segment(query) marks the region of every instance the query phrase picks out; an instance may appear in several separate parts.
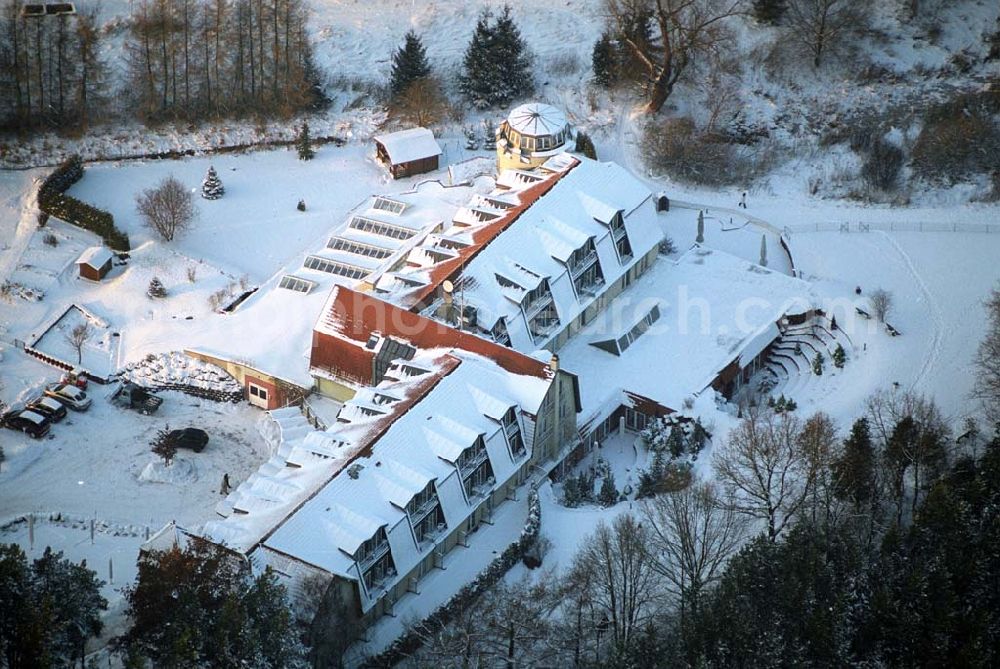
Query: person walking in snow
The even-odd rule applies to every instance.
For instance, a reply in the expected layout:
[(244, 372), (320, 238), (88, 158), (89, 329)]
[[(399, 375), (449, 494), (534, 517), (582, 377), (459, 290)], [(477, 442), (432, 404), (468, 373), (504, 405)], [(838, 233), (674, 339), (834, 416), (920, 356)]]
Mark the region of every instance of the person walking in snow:
[(747, 208), (746, 199), (747, 193), (743, 192), (739, 205), (740, 207), (745, 209)]
[(222, 484), (220, 490), (220, 494), (226, 495), (231, 491), (231, 486), (229, 480), (228, 473), (225, 473), (223, 477)]

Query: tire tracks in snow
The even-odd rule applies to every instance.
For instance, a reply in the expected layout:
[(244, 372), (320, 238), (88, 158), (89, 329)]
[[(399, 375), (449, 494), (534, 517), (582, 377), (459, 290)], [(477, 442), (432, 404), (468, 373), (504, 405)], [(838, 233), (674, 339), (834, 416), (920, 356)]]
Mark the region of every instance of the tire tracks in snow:
[(883, 231), (875, 231), (889, 242), (900, 256), (919, 290), (923, 294), (933, 325), (933, 330), (931, 340), (931, 350), (924, 360), (911, 388), (916, 388), (925, 378), (933, 365), (937, 362), (942, 352), (942, 335), (945, 328), (945, 324), (940, 309), (919, 272), (918, 272), (909, 255), (900, 245), (894, 237)]

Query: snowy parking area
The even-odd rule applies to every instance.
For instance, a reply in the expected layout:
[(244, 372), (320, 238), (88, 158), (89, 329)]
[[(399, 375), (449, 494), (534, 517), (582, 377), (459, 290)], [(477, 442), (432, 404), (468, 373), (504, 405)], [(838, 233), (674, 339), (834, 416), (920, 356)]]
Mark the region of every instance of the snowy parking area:
[[(214, 516), (214, 505), (222, 498), (218, 490), (226, 472), (234, 486), (254, 471), (269, 454), (254, 426), (261, 413), (247, 404), (222, 404), (173, 392), (163, 392), (164, 403), (155, 415), (147, 416), (110, 404), (104, 395), (111, 387), (91, 385), (88, 390), (94, 401), (88, 412), (70, 412), (66, 419), (53, 426), (49, 437), (38, 441), (5, 429), (1, 437), (7, 459), (0, 474), (0, 519), (10, 519), (28, 513), (63, 513), (115, 523), (149, 527), (154, 531), (173, 519), (185, 526), (194, 526)], [(179, 452), (174, 466), (189, 472), (174, 483), (145, 482), (139, 477), (146, 466), (157, 459), (150, 451), (149, 443), (158, 430), (168, 426), (173, 429), (191, 426), (205, 430), (211, 439), (203, 453)]]

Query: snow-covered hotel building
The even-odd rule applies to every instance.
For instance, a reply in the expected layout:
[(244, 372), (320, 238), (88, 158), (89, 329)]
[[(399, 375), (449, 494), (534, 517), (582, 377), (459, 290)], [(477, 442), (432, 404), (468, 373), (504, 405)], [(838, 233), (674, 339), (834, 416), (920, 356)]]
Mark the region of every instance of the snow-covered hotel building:
[[(258, 333), (241, 352), (195, 349), (189, 353), (225, 367), (247, 386), (252, 401), (271, 412), (272, 457), (219, 505), (220, 520), (207, 523), (201, 534), (245, 554), (256, 567), (271, 566), (295, 588), (310, 577), (322, 578), (364, 628), (388, 613), (457, 547), (476, 540), (471, 536), (505, 501), (522, 495), (524, 483), (558, 471), (567, 458), (577, 458), (614, 428), (639, 429), (651, 418), (678, 410), (688, 396), (707, 390), (729, 393), (760, 367), (787, 316), (805, 318), (812, 307), (794, 301), (809, 290), (804, 282), (726, 254), (697, 246), (678, 257), (660, 256), (667, 218), (649, 188), (622, 167), (554, 150), (532, 169), (502, 168), (497, 176), (451, 187), (425, 181), (403, 195), (369, 197), (324, 244), (281, 272), (243, 307), (269, 316), (252, 320)], [(667, 330), (651, 335), (672, 311), (672, 290), (686, 284), (700, 286), (730, 335)], [(296, 406), (308, 394), (337, 408), (320, 424), (306, 422)], [(738, 301), (768, 297), (752, 332), (738, 329)]]

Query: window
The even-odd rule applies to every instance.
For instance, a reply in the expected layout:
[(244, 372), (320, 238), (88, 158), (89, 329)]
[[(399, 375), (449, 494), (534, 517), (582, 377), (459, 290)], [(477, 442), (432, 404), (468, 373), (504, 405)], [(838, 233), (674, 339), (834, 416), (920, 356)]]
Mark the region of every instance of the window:
[(249, 393), (252, 397), (260, 399), (266, 401), (268, 398), (268, 391), (264, 388), (258, 386), (250, 382), (249, 387)]
[(418, 545), (433, 538), (442, 529), (446, 529), (446, 523), (439, 502), (434, 483), (432, 480), (421, 492), (416, 494), (406, 507), (406, 511)]
[(399, 216), (405, 209), (407, 204), (384, 196), (377, 196), (375, 200), (372, 208), (377, 210), (384, 211), (392, 215)]
[(316, 286), (316, 282), (302, 279), (293, 275), (285, 275), (281, 280), (278, 287), (281, 288), (303, 293), (308, 293)]
[(361, 216), (355, 216), (350, 220), (349, 228), (395, 239), (409, 239), (415, 236), (416, 232), (412, 230), (373, 219)]
[(361, 267), (331, 260), (317, 256), (308, 256), (304, 264), (306, 268), (346, 277), (353, 279), (360, 279), (366, 277), (369, 271)]
[(502, 345), (509, 347), (511, 346), (511, 340), (506, 325), (505, 319), (501, 317), (494, 326), (491, 331), (491, 335), (496, 342)]
[(393, 250), (369, 244), (358, 242), (340, 237), (335, 236), (328, 241), (327, 247), (333, 250), (342, 251), (353, 254), (378, 259), (383, 259), (392, 255)]
[(512, 457), (516, 461), (521, 459), (526, 453), (526, 446), (523, 438), (518, 420), (513, 407), (511, 407), (505, 414), (501, 421)]

